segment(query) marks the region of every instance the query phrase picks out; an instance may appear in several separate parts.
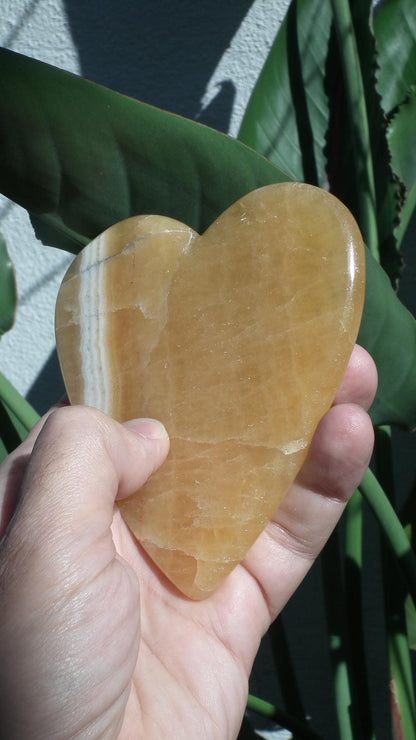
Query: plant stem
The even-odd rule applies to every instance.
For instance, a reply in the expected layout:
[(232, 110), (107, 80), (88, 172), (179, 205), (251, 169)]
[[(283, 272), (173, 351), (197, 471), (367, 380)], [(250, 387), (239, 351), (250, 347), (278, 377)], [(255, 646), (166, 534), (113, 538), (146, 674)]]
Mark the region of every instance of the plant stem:
[(405, 531), (393, 507), (377, 479), (370, 469), (368, 469), (359, 488), (361, 493), (369, 505), (375, 516), (397, 559), (401, 574), (405, 581), (414, 603), (416, 606), (416, 555), (412, 549)]
[(348, 638), (345, 609), (346, 598), (345, 591), (344, 575), (340, 556), (339, 529), (335, 529), (321, 555), (321, 560), (324, 588), (324, 596), (330, 656), (331, 661), (335, 698), (335, 706), (337, 715), (339, 731), (341, 740), (353, 740), (359, 735), (355, 731), (354, 720), (351, 710), (351, 698), (350, 679), (348, 663)]
[(345, 575), (347, 624), (350, 655), (351, 691), (352, 697), (351, 711), (354, 717), (354, 724), (359, 730), (359, 736), (364, 739), (374, 738), (370, 696), (367, 673), (363, 627), (362, 582), (363, 513), (362, 498), (357, 490), (348, 504), (346, 515), (345, 544)]
[[(29, 403), (17, 390), (0, 371), (0, 400), (3, 404), (11, 417), (15, 417), (23, 428), (26, 434), (30, 431), (40, 418), (37, 413)], [(26, 436), (18, 430), (21, 437)]]
[(247, 701), (247, 708), (262, 716), (274, 721), (284, 728), (289, 730), (300, 740), (323, 740), (322, 736), (306, 724), (302, 722), (288, 713), (278, 708), (274, 705), (250, 694)]
[(351, 118), (356, 169), (356, 182), (359, 204), (359, 220), (364, 240), (374, 257), (380, 262), (376, 208), (376, 194), (367, 111), (360, 62), (351, 14), (348, 0), (331, 0), (334, 18), (334, 24), (338, 39), (338, 47), (342, 65), (349, 112)]
[[(405, 602), (407, 595), (406, 585), (400, 575), (398, 564), (391, 556), (391, 552), (387, 548), (385, 539), (382, 546), (383, 577), (386, 620), (391, 680), (390, 688), (393, 712), (393, 723), (398, 721), (405, 740), (413, 740), (416, 736), (416, 708), (405, 611)], [(377, 471), (391, 504), (395, 503), (396, 494), (393, 472), (393, 461), (391, 445), (391, 431), (389, 427), (381, 427), (376, 430), (375, 461)]]
[(388, 645), (391, 679), (391, 692), (394, 696), (396, 707), (395, 716), (399, 714), (404, 740), (413, 740), (416, 736), (416, 712), (412, 670), (404, 607), (406, 592), (402, 580), (399, 576), (396, 565), (387, 549), (386, 543), (383, 543), (383, 562), (387, 629), (388, 635)]

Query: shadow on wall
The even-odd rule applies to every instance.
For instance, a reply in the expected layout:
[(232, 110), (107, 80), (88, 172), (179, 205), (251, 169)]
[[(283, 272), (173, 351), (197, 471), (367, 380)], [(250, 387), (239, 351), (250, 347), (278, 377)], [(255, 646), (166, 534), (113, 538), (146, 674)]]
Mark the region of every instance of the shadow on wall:
[(89, 0), (88, 4), (82, 0), (65, 0), (65, 9), (74, 42), (78, 51), (83, 76), (123, 93), (159, 107), (208, 124), (224, 132), (228, 131), (235, 90), (231, 81), (221, 85), (218, 94), (200, 117), (200, 103), (212, 74), (251, 5), (253, 0), (213, 0), (207, 2), (160, 0)]
[[(252, 4), (252, 0), (213, 0), (207, 2), (159, 0), (106, 0), (65, 0), (65, 9), (74, 43), (78, 51), (82, 76), (123, 93), (159, 107), (202, 122), (224, 132), (228, 131), (235, 94), (233, 82), (225, 81), (219, 86), (217, 95), (201, 114), (201, 100), (214, 70)], [(57, 356), (53, 351), (29, 392), (28, 399), (40, 413), (46, 411), (64, 392)]]

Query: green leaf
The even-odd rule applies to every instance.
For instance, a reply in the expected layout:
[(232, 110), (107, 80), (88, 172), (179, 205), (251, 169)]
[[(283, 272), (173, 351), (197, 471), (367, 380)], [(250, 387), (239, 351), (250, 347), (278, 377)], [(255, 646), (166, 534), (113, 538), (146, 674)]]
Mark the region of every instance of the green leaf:
[(0, 445), (0, 462), (18, 446), (26, 437), (29, 431), (39, 418), (37, 414), (27, 402), (0, 372), (0, 428), (1, 432)]
[(408, 637), (409, 648), (412, 650), (416, 650), (416, 608), (412, 599), (409, 594), (405, 601), (405, 609), (406, 621)]
[(357, 341), (369, 351), (376, 363), (379, 374), (379, 385), (375, 400), (370, 410), (370, 414), (375, 425), (392, 424), (411, 430), (416, 429), (416, 321), (397, 297), (386, 274), (366, 249), (367, 267), (367, 285), (363, 319)]
[[(142, 104), (72, 75), (10, 52), (0, 51), (2, 74), (0, 81), (0, 183), (7, 195), (37, 214), (44, 230), (48, 230), (48, 241), (55, 245), (65, 241), (75, 252), (89, 239), (112, 223), (137, 212), (158, 212), (178, 218), (201, 231), (236, 198), (259, 185), (286, 179), (286, 175), (261, 156), (240, 143), (203, 126)], [(404, 346), (407, 350), (399, 372), (406, 368), (414, 355), (414, 322), (397, 299), (381, 269), (369, 268), (367, 283), (367, 301), (361, 336), (364, 343), (375, 357), (380, 372), (380, 391), (375, 404), (376, 418), (405, 426), (413, 426), (415, 413), (411, 399), (416, 397), (410, 377), (398, 383), (390, 383), (391, 367), (396, 367)], [(385, 318), (386, 306), (391, 306), (391, 314)], [(386, 323), (389, 331), (380, 337)]]
[[(385, 130), (386, 126), (378, 95), (374, 89), (375, 43), (370, 28), (370, 2), (361, 0), (351, 2), (353, 29), (357, 42), (358, 52), (354, 67), (342, 60), (342, 52), (346, 47), (345, 33), (337, 40), (333, 31), (333, 16), (331, 0), (295, 0), (291, 4), (252, 94), (239, 133), (239, 138), (269, 158), (296, 179), (303, 180), (328, 188), (350, 208), (364, 233), (366, 227), (363, 203), (376, 211), (370, 214), (372, 240), (378, 243), (382, 263), (394, 281), (398, 277), (401, 263), (397, 253), (394, 232), (398, 217), (397, 185), (391, 173)], [(362, 128), (363, 120), (355, 101), (349, 98), (344, 79), (356, 80), (359, 61), (364, 87), (360, 102), (367, 112), (370, 141), (354, 150), (352, 142), (356, 140), (357, 124)], [(375, 183), (364, 192), (364, 173)]]
[(40, 418), (38, 414), (31, 405), (19, 392), (7, 378), (0, 372), (0, 401), (12, 424), (15, 431), (21, 440), (25, 439), (28, 433)]
[(416, 84), (409, 92), (409, 96), (405, 103), (401, 105), (390, 123), (388, 138), (391, 152), (394, 171), (403, 181), (409, 190), (416, 185)]
[(21, 442), (23, 438), (17, 430), (13, 420), (5, 406), (0, 401), (0, 427), (1, 431), (0, 450), (0, 462), (2, 462)]
[(288, 172), (294, 179), (324, 186), (327, 182), (325, 148), (325, 140), (328, 123), (328, 100), (325, 88), (325, 67), (332, 17), (331, 4), (326, 0), (298, 0), (291, 3), (250, 99), (239, 132), (239, 139), (251, 146)]
[(13, 266), (8, 253), (6, 244), (0, 233), (0, 337), (12, 327), (15, 319), (17, 296), (15, 274)]
[(405, 185), (405, 204), (401, 214), (401, 223), (397, 233), (399, 244), (401, 244), (412, 215), (416, 207), (416, 85), (410, 91), (406, 102), (402, 104), (392, 118), (389, 126), (388, 137), (392, 161), (392, 166), (395, 173)]
[(112, 224), (136, 213), (156, 213), (177, 218), (202, 232), (229, 205), (248, 191), (265, 184), (288, 180), (288, 176), (264, 158), (238, 141), (202, 125), (144, 104), (66, 72), (3, 49), (0, 53), (0, 190), (27, 209), (43, 222), (49, 243), (77, 251), (89, 240)]
[(0, 371), (0, 428), (1, 432), (0, 445), (0, 462), (24, 440), (32, 428), (40, 418), (38, 414), (31, 405), (17, 390), (4, 375)]
[(6, 458), (9, 453), (5, 443), (1, 437), (0, 438), (0, 464)]
[(0, 337), (13, 326), (16, 314), (16, 305), (17, 299), (16, 282), (13, 265), (8, 253), (6, 243), (0, 233)]
[[(352, 148), (354, 159), (355, 189), (357, 193), (357, 213), (364, 240), (373, 255), (380, 261), (380, 256), (377, 223), (377, 204), (375, 184), (375, 177), (369, 127), (368, 104), (366, 98), (363, 77), (364, 64), (358, 50), (358, 33), (363, 30), (369, 12), (362, 1), (359, 7), (361, 11), (354, 24), (349, 0), (331, 0), (334, 14), (334, 25), (338, 42), (337, 49), (341, 63), (347, 106), (348, 123), (350, 128)], [(368, 36), (361, 33), (363, 40), (359, 47), (366, 51), (368, 47)]]
[(406, 99), (410, 86), (416, 82), (416, 12), (414, 0), (386, 0), (378, 4), (374, 19), (374, 31), (377, 41), (377, 51), (379, 68), (378, 75), (378, 89), (382, 97), (383, 108), (386, 113), (390, 113)]
[[(343, 90), (344, 81), (341, 77), (342, 38), (338, 38), (337, 44), (331, 44), (328, 59), (328, 67), (331, 113), (331, 122), (328, 134), (328, 154), (331, 189), (354, 213), (361, 228), (365, 231), (361, 217), (362, 185), (361, 170), (372, 168), (375, 194), (375, 209), (377, 225), (378, 250), (381, 263), (394, 284), (400, 274), (401, 264), (394, 233), (398, 221), (399, 203), (397, 183), (393, 177), (386, 137), (386, 122), (379, 95), (375, 87), (376, 51), (376, 42), (372, 33), (370, 23), (372, 3), (368, 0), (351, 0), (351, 17), (360, 65), (368, 124), (369, 141), (367, 146), (356, 137), (356, 128), (361, 125), (353, 102)], [(368, 192), (366, 196), (374, 199), (374, 193)], [(348, 0), (341, 0), (341, 4), (348, 5)], [(350, 80), (355, 78), (350, 69)]]

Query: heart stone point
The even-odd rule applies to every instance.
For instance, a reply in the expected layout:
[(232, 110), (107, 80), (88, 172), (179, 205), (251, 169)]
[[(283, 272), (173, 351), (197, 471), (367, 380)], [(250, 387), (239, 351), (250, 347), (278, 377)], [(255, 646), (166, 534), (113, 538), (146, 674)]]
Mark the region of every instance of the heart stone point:
[(166, 426), (172, 443), (166, 462), (137, 493), (119, 504), (123, 517), (152, 560), (184, 595), (197, 600), (209, 595), (244, 557), (277, 509), (305, 459), (317, 424), (332, 404), (358, 333), (364, 300), (365, 264), (363, 243), (358, 227), (346, 207), (326, 191), (297, 182), (266, 186), (244, 196), (221, 215), (202, 236), (176, 220), (159, 216), (137, 216), (112, 226), (83, 249), (71, 265), (60, 288), (56, 311), (57, 348), (70, 403), (95, 406), (121, 422), (136, 417), (158, 417)]

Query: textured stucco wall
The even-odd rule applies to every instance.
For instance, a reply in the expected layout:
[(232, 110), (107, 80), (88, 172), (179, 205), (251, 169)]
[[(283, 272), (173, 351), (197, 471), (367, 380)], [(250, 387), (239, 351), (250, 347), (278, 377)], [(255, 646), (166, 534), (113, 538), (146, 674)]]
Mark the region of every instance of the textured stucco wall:
[[(0, 44), (4, 46), (79, 74), (156, 105), (205, 122), (236, 136), (245, 105), (287, 7), (289, 0), (213, 0), (209, 2), (188, 0), (97, 0), (7, 0), (0, 0)], [(19, 306), (15, 327), (0, 341), (0, 369), (40, 411), (44, 411), (62, 390), (54, 346), (53, 312), (56, 295), (62, 277), (72, 257), (42, 245), (35, 239), (29, 219), (24, 211), (0, 195), (0, 231), (5, 238), (17, 272)]]

